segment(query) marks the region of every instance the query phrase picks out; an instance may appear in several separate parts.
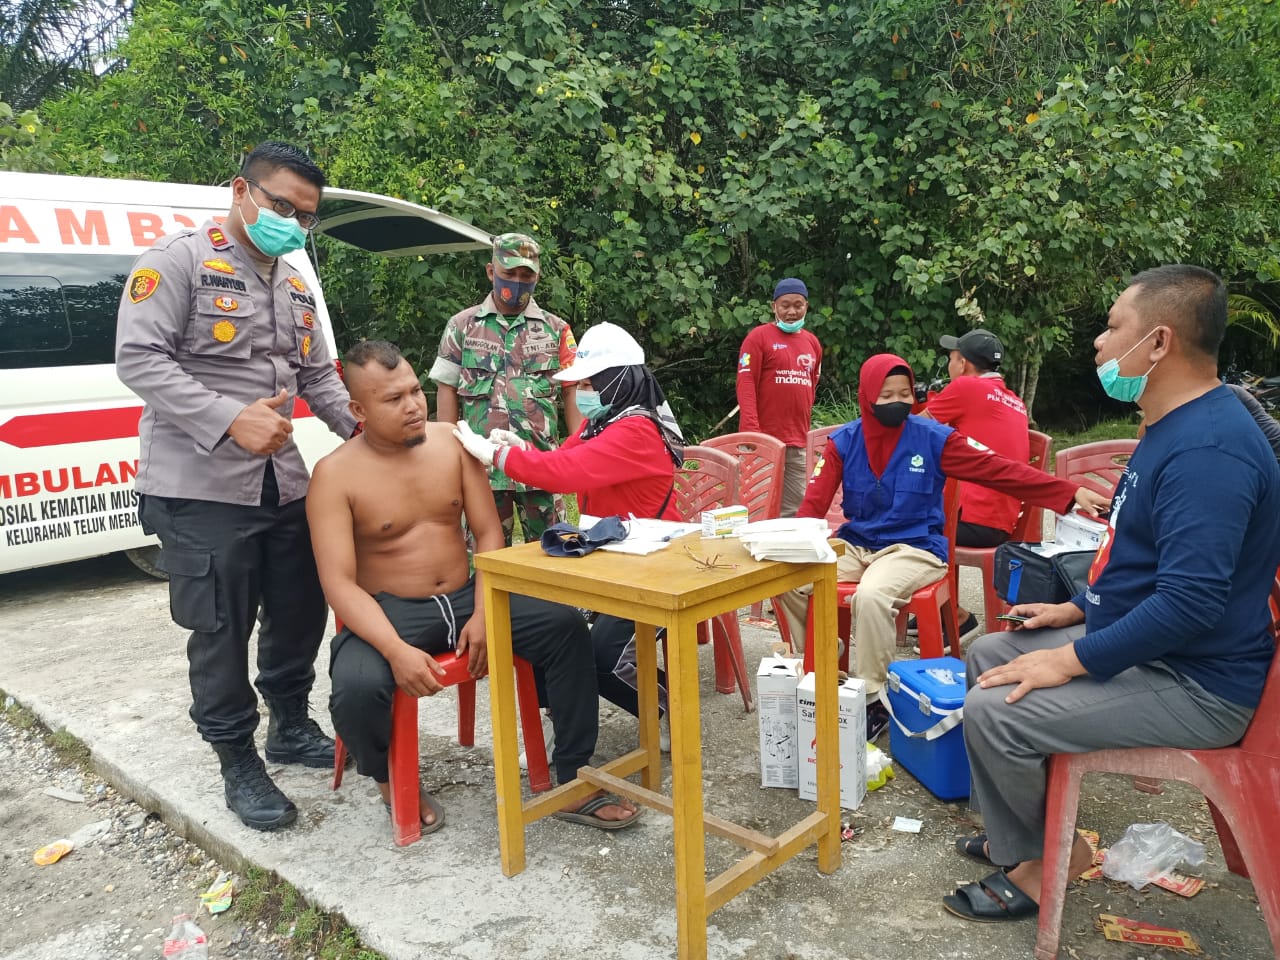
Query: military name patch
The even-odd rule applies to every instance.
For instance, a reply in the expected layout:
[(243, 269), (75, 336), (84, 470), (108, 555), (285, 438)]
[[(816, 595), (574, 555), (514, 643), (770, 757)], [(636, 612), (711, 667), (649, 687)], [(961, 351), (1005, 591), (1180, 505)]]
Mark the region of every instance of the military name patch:
[(237, 328), (233, 323), (227, 320), (223, 320), (215, 323), (212, 328), (212, 335), (215, 340), (224, 343), (230, 342), (237, 333)]
[(149, 268), (141, 268), (135, 272), (129, 283), (129, 296), (131, 301), (136, 304), (145, 300), (153, 294), (161, 282), (161, 275), (156, 270)]
[(237, 300), (231, 297), (225, 296), (220, 296), (213, 301), (214, 306), (225, 312), (231, 312), (238, 308), (239, 304)]
[(236, 271), (233, 265), (222, 259), (212, 259), (203, 261), (203, 266), (208, 269), (225, 274), (234, 275)]
[(232, 245), (224, 233), (220, 228), (214, 227), (208, 230), (207, 234), (211, 243), (215, 249), (223, 249)]

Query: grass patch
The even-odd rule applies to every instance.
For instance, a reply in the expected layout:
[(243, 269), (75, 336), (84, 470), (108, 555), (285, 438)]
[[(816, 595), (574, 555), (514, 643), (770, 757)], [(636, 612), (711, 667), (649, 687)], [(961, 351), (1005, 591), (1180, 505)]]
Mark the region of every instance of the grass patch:
[(0, 690), (0, 715), (8, 723), (17, 729), (24, 732), (29, 731), (39, 726), (39, 722), (33, 713), (2, 690)]
[(1053, 437), (1055, 449), (1064, 449), (1086, 443), (1115, 439), (1133, 439), (1137, 437), (1138, 421), (1134, 418), (1119, 418), (1106, 420), (1080, 431), (1056, 431), (1048, 428), (1042, 431)]
[(0, 689), (0, 718), (16, 729), (24, 733), (33, 733), (39, 735), (45, 744), (62, 760), (76, 766), (82, 770), (88, 770), (90, 757), (90, 752), (87, 746), (78, 738), (64, 729), (53, 731), (49, 730), (32, 711)]
[(236, 894), (232, 908), (239, 920), (246, 925), (261, 923), (287, 939), (286, 952), (293, 957), (313, 957), (319, 960), (386, 960), (381, 954), (363, 945), (355, 933), (340, 915), (327, 913), (308, 903), (296, 889), (273, 873), (256, 867), (251, 867), (246, 873), (243, 886)]
[(90, 750), (81, 740), (63, 729), (46, 733), (45, 741), (62, 760), (84, 769), (88, 767), (90, 756)]

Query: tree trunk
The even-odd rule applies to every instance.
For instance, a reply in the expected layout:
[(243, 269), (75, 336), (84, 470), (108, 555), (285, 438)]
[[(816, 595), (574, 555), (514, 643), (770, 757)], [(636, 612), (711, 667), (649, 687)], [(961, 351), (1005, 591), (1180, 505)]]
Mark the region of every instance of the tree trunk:
[(1036, 428), (1036, 422), (1033, 412), (1033, 407), (1037, 390), (1039, 375), (1043, 358), (1039, 355), (1035, 355), (1023, 368), (1022, 389), (1020, 393), (1028, 412), (1029, 423), (1032, 428)]

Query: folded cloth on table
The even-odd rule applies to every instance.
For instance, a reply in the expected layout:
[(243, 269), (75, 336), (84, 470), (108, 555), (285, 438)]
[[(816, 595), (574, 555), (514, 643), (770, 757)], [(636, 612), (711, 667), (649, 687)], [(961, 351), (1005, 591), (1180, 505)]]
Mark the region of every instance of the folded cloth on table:
[(541, 538), (542, 548), (548, 555), (562, 557), (581, 557), (607, 544), (624, 540), (627, 534), (626, 527), (619, 516), (610, 516), (602, 519), (586, 530), (565, 522), (556, 523), (546, 529)]

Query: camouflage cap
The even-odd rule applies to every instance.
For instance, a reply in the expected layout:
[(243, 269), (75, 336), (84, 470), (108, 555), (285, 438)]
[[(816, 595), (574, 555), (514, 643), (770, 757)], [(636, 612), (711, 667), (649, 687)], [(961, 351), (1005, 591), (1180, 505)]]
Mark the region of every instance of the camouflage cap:
[(531, 236), (519, 233), (506, 233), (495, 237), (493, 244), (493, 261), (505, 269), (513, 269), (524, 266), (539, 272), (540, 246)]

